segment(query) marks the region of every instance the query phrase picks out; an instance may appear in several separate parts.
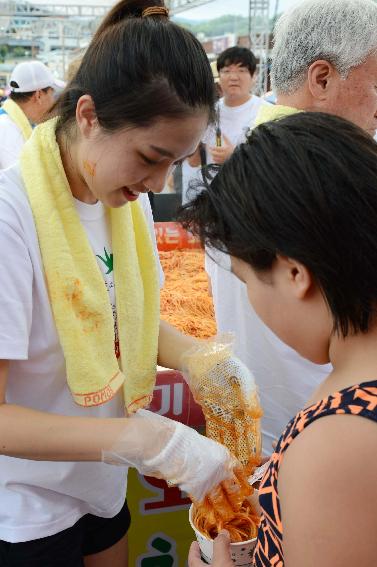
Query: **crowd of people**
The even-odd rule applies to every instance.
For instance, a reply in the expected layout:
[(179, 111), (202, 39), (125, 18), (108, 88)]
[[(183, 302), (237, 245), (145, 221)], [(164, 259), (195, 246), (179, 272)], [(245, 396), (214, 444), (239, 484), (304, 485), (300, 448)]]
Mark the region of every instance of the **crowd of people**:
[[(251, 566), (298, 567), (369, 567), (375, 564), (376, 489), (377, 353), (377, 241), (374, 228), (377, 215), (377, 4), (371, 0), (303, 0), (280, 16), (274, 31), (271, 77), (277, 104), (272, 105), (253, 94), (257, 61), (249, 49), (229, 48), (217, 60), (219, 100), (212, 70), (202, 45), (191, 33), (171, 21), (163, 0), (122, 0), (110, 10), (66, 85), (56, 81), (47, 67), (38, 61), (18, 64), (10, 79), (10, 95), (0, 110), (0, 300), (0, 567), (126, 567), (130, 514), (125, 497), (128, 467), (173, 482), (198, 502), (233, 474), (236, 463), (225, 447), (176, 422), (148, 411), (158, 365), (183, 371), (185, 354), (201, 342), (177, 331), (159, 318), (159, 290), (163, 284), (148, 193), (160, 194), (175, 166), (182, 164), (185, 179), (193, 178), (178, 219), (203, 242), (219, 332), (233, 332), (236, 352), (229, 358), (233, 369), (241, 363), (256, 380), (264, 413), (262, 421), (263, 450), (270, 463), (258, 491), (262, 518)], [(215, 541), (212, 567), (232, 567), (228, 535), (222, 532)], [(193, 543), (188, 561), (190, 567), (204, 566), (198, 545)]]

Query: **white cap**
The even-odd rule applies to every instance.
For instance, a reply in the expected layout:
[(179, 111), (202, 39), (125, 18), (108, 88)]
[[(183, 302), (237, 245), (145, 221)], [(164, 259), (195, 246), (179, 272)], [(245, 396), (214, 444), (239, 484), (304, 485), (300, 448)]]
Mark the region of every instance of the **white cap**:
[(12, 92), (19, 93), (23, 93), (32, 92), (49, 87), (59, 89), (63, 89), (65, 86), (65, 82), (55, 79), (48, 67), (41, 62), (37, 61), (30, 61), (28, 62), (19, 63), (14, 69), (10, 78), (10, 87)]

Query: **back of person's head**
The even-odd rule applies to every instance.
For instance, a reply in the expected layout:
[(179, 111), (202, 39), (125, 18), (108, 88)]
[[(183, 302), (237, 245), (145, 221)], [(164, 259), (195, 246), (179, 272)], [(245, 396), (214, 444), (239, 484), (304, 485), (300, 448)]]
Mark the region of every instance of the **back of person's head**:
[(49, 68), (40, 61), (26, 61), (18, 64), (13, 70), (11, 75), (9, 84), (10, 88), (10, 98), (15, 102), (20, 103), (29, 101), (33, 97), (34, 93), (40, 90), (46, 92), (50, 89), (61, 89), (66, 85), (61, 81), (55, 79)]
[(61, 116), (57, 128), (68, 130), (75, 120), (77, 102), (82, 95), (91, 95), (99, 125), (106, 131), (115, 131), (128, 125), (136, 127), (150, 126), (158, 118), (179, 118), (204, 109), (212, 119), (215, 96), (213, 77), (208, 59), (200, 43), (191, 33), (170, 21), (162, 0), (123, 0), (113, 7), (100, 26), (91, 42), (73, 79), (58, 102), (55, 112)]
[(341, 118), (319, 113), (301, 113), (261, 125), (252, 132), (247, 143), (240, 145), (207, 188), (183, 209), (180, 218), (184, 225), (200, 235), (202, 242), (247, 262), (257, 273), (267, 274), (279, 255), (296, 260), (308, 268), (332, 311), (334, 328), (346, 336), (350, 331), (366, 331), (376, 311), (377, 297), (377, 143), (359, 128)]
[(249, 49), (242, 47), (236, 46), (227, 49), (220, 54), (217, 60), (217, 69), (219, 73), (224, 68), (233, 65), (237, 65), (245, 67), (249, 70), (251, 76), (253, 76), (256, 70), (257, 66), (257, 61), (253, 53)]
[(289, 10), (279, 18), (274, 31), (274, 45), (272, 53), (271, 79), (274, 90), (278, 94), (292, 94), (305, 83), (307, 72), (311, 64), (322, 59), (331, 63), (343, 78), (346, 78), (351, 69), (363, 64), (373, 52), (377, 52), (377, 3), (372, 0), (305, 0)]
[[(37, 91), (32, 91), (23, 93), (19, 93), (12, 91), (11, 91), (9, 95), (9, 98), (18, 104), (25, 103), (31, 100), (36, 92)], [(42, 89), (37, 89), (47, 93), (51, 87), (47, 87)]]

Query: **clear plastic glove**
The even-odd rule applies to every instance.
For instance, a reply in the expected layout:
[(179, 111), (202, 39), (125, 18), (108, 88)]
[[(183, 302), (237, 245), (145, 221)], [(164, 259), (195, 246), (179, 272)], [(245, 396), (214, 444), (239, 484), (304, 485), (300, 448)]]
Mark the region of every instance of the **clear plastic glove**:
[(202, 343), (189, 351), (183, 357), (182, 364), (184, 375), (196, 402), (201, 406), (206, 419), (207, 429), (207, 436), (225, 445), (236, 458), (245, 466), (259, 459), (261, 450), (260, 418), (263, 414), (260, 406), (254, 377), (247, 367), (237, 358), (233, 354), (233, 335), (227, 334)]
[(201, 502), (205, 496), (209, 493), (223, 481), (233, 477), (233, 470), (238, 463), (222, 445), (204, 437), (191, 428), (162, 416), (145, 410), (140, 410), (126, 420), (123, 434), (110, 449), (102, 451), (102, 461), (109, 464), (130, 466), (136, 468), (141, 474), (163, 479), (177, 485), (197, 502)]

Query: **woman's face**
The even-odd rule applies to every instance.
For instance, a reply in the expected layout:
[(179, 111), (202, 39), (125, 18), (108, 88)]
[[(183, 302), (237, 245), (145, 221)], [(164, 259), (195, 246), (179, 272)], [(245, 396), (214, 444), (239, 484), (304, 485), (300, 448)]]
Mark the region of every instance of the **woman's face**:
[[(333, 325), (331, 315), (320, 291), (305, 267), (288, 258), (278, 257), (271, 270), (263, 274), (257, 274), (248, 263), (232, 257), (232, 272), (242, 281), (246, 284), (249, 300), (258, 315), (269, 328), (285, 343), (295, 350), (305, 358), (317, 364), (324, 364), (329, 362), (329, 344)], [(248, 338), (253, 341), (253, 336)]]
[(109, 207), (120, 207), (130, 201), (136, 200), (140, 194), (148, 192), (159, 193), (164, 189), (167, 179), (176, 165), (194, 153), (208, 124), (208, 111), (200, 111), (189, 116), (175, 119), (158, 118), (152, 126), (127, 128), (111, 133), (106, 133), (99, 127), (94, 114), (87, 109), (78, 109), (77, 120), (81, 135), (77, 144), (74, 158), (79, 180), (79, 189), (74, 183), (72, 191), (75, 197), (90, 203), (99, 200)]

